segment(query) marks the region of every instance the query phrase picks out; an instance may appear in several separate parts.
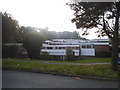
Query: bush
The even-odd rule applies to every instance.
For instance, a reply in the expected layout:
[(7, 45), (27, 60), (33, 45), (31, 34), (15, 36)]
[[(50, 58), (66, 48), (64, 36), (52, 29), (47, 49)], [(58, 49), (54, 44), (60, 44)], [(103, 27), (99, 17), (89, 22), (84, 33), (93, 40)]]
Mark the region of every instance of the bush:
[(50, 58), (49, 53), (44, 51), (41, 51), (40, 55), (40, 59), (45, 60), (49, 60)]
[(18, 55), (18, 46), (14, 45), (3, 45), (2, 48), (2, 57), (5, 58), (11, 58), (19, 56)]

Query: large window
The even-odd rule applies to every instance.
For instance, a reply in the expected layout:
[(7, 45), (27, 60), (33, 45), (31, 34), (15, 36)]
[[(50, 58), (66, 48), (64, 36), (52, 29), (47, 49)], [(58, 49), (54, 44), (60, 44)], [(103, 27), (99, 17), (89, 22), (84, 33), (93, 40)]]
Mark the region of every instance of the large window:
[(82, 45), (82, 48), (93, 48), (93, 45)]
[(50, 47), (50, 49), (53, 49), (53, 47)]
[(91, 45), (87, 45), (87, 48), (92, 48), (92, 46)]
[(53, 47), (47, 47), (47, 49), (53, 49)]
[(58, 48), (61, 49), (61, 47)]
[(86, 48), (86, 45), (82, 45), (82, 48)]
[(80, 48), (78, 47), (74, 47), (71, 49), (75, 49), (75, 50)]
[(62, 47), (62, 49), (67, 49), (64, 47)]

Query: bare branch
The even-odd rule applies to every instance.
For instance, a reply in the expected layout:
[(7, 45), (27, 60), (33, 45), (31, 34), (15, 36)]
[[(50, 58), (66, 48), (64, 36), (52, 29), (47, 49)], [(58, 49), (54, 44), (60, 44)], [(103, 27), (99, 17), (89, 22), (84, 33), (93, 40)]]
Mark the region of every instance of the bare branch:
[(108, 22), (109, 21), (105, 21), (107, 26), (109, 29), (109, 31), (110, 29), (112, 33), (113, 31), (115, 30), (111, 28)]
[(107, 31), (105, 22), (104, 15), (103, 13), (103, 30), (105, 31), (106, 35), (108, 35), (109, 38), (113, 38), (111, 34)]

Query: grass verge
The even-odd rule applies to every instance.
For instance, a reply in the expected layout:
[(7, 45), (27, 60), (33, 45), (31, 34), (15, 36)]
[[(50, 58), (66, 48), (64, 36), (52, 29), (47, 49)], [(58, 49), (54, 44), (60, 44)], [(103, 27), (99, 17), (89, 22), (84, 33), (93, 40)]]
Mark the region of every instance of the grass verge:
[(111, 71), (110, 66), (111, 65), (69, 65), (53, 64), (46, 64), (42, 63), (30, 62), (26, 62), (10, 61), (3, 61), (2, 64), (2, 68), (5, 69), (20, 70), (30, 70), (44, 72), (52, 73), (65, 74), (80, 75), (90, 76), (94, 77), (98, 77), (110, 79), (118, 79), (118, 73), (120, 73), (120, 71)]
[(23, 61), (21, 60), (26, 61), (36, 61), (43, 62), (47, 60), (44, 60), (34, 59), (22, 58), (2, 58), (2, 60), (19, 60)]
[(70, 61), (48, 61), (52, 63), (52, 62), (55, 63), (59, 62), (60, 63), (107, 63), (111, 62), (111, 58), (81, 58), (81, 59)]
[(25, 59), (11, 58), (6, 58), (4, 59), (11, 60), (21, 60), (30, 61), (34, 61), (45, 62), (46, 61), (50, 63), (110, 63), (111, 62), (111, 58), (82, 58), (78, 60), (68, 61), (50, 61), (44, 60), (30, 59)]

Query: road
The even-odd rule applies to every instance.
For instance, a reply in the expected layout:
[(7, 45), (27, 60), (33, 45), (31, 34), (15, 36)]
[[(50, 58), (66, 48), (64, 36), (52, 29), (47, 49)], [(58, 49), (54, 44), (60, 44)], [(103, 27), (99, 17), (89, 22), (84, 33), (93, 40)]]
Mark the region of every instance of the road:
[(2, 84), (3, 88), (118, 88), (118, 82), (114, 81), (105, 81), (101, 80), (87, 79), (78, 78), (65, 76), (61, 76), (48, 74), (35, 73), (31, 72), (25, 72), (17, 71), (3, 70), (2, 75), (2, 82), (3, 80)]

